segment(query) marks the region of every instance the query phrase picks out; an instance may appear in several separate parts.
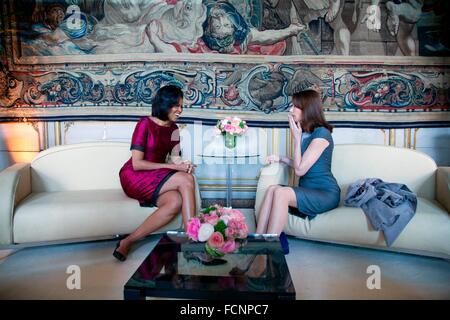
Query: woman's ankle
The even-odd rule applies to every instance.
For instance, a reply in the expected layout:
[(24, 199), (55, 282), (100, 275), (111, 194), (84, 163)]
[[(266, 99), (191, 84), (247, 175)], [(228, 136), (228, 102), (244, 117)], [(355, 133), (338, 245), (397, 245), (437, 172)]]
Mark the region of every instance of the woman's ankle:
[(124, 248), (128, 250), (129, 250), (129, 249), (132, 245), (133, 242), (128, 239), (128, 237), (126, 238), (124, 238), (120, 240), (120, 247)]

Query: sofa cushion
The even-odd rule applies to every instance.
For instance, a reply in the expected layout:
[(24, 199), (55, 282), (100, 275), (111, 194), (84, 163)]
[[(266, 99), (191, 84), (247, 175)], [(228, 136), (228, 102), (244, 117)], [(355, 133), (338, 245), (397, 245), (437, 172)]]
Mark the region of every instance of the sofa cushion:
[(379, 178), (386, 182), (401, 183), (407, 185), (410, 190), (417, 194), (417, 196), (435, 200), (435, 192), (436, 174), (437, 166), (433, 159), (424, 153), (409, 149), (388, 146), (368, 145), (356, 145), (336, 145), (333, 153), (332, 166), (332, 171), (341, 189), (341, 201), (345, 196), (349, 185), (361, 179), (372, 178)]
[(53, 192), (83, 190), (116, 189), (120, 189), (119, 171), (122, 166), (131, 156), (130, 147), (129, 143), (102, 141), (101, 142), (83, 143), (53, 147), (42, 152), (31, 162), (32, 192), (36, 193), (41, 192)]
[(450, 214), (435, 201), (418, 197), (418, 203), (416, 213), (390, 248), (386, 246), (383, 232), (374, 230), (362, 210), (358, 208), (341, 206), (328, 212), (319, 215), (311, 221), (302, 219), (289, 214), (288, 224), (285, 228), (286, 233), (302, 238), (323, 241), (387, 249), (398, 251), (450, 258)]
[[(126, 196), (120, 188), (110, 190), (92, 190), (33, 193), (21, 202), (16, 208), (14, 218), (14, 243), (22, 243), (84, 238), (90, 238), (128, 234), (135, 230), (156, 208), (140, 207), (137, 201)], [(158, 231), (174, 230), (181, 227), (181, 218), (179, 214), (173, 221)]]

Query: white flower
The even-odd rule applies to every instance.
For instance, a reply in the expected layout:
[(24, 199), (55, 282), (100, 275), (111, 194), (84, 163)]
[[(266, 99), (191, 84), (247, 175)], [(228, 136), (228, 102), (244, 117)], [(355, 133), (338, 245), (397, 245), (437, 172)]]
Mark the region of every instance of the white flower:
[(221, 216), (220, 219), (221, 220), (226, 224), (224, 225), (228, 225), (229, 217), (227, 216)]
[(200, 227), (198, 234), (198, 241), (203, 242), (207, 241), (209, 238), (214, 232), (214, 226), (208, 223), (203, 223)]

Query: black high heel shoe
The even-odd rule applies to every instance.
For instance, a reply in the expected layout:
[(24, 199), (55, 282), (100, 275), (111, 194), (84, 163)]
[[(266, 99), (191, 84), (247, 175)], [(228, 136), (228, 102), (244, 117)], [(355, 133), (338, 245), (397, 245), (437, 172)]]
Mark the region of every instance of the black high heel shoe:
[(113, 251), (113, 256), (120, 261), (122, 261), (122, 262), (126, 260), (127, 258), (127, 257), (118, 251), (117, 250), (120, 245), (120, 240), (116, 245), (114, 252)]

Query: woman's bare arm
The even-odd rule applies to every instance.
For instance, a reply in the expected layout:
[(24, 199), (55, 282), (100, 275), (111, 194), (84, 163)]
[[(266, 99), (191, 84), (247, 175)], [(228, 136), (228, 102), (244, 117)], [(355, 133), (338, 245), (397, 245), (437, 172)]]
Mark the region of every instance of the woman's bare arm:
[(285, 156), (281, 156), (280, 158), (280, 162), (281, 162), (293, 168), (293, 160), (290, 158)]
[(145, 160), (144, 159), (144, 152), (137, 150), (132, 150), (132, 162), (133, 168), (135, 171), (148, 170), (152, 170), (166, 168), (166, 169), (179, 170), (177, 169), (176, 168), (177, 164), (160, 163), (156, 163)]
[(325, 149), (328, 147), (329, 143), (326, 139), (320, 138), (314, 138), (303, 155), (301, 155), (300, 144), (298, 142), (294, 148), (294, 158), (293, 165), (296, 175), (300, 177), (305, 175), (314, 164), (319, 158)]

